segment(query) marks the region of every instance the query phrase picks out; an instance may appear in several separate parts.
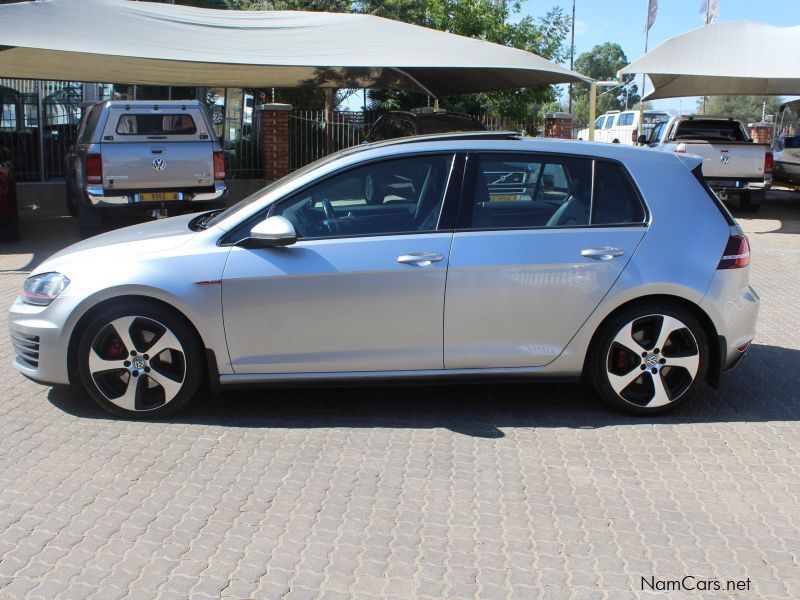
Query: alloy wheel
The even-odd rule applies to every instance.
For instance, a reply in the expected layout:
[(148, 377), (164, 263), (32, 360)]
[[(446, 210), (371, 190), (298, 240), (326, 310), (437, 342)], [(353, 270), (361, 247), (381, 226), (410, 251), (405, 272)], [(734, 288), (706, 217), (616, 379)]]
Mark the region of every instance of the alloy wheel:
[(618, 396), (632, 405), (645, 408), (655, 408), (667, 405), (681, 397), (693, 383), (700, 367), (700, 353), (698, 343), (688, 326), (680, 320), (669, 315), (655, 314), (637, 318), (623, 326), (612, 340), (607, 357), (606, 371), (609, 383)]
[(186, 377), (186, 354), (176, 335), (160, 322), (143, 316), (125, 316), (114, 319), (98, 331), (89, 347), (88, 366), (92, 381), (103, 396), (117, 407), (130, 411), (148, 411), (162, 407), (174, 400), (183, 387)]

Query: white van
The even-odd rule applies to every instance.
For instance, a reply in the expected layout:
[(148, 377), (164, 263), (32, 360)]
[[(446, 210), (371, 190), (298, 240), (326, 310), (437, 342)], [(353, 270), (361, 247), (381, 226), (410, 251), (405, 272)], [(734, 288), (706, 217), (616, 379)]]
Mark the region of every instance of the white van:
[[(595, 141), (610, 143), (620, 143), (624, 145), (636, 145), (638, 137), (642, 135), (648, 136), (657, 122), (670, 116), (666, 111), (646, 110), (643, 113), (644, 127), (640, 126), (638, 110), (629, 110), (627, 111), (609, 111), (600, 116), (595, 122)], [(589, 130), (586, 128), (578, 132), (577, 140), (589, 140)]]

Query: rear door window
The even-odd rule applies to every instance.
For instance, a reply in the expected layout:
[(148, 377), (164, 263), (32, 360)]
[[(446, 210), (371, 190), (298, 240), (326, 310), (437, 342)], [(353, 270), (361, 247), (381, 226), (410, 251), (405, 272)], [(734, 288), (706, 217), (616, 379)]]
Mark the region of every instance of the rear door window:
[(615, 120), (615, 115), (611, 115), (607, 117), (605, 128), (608, 129), (612, 128), (614, 124)]

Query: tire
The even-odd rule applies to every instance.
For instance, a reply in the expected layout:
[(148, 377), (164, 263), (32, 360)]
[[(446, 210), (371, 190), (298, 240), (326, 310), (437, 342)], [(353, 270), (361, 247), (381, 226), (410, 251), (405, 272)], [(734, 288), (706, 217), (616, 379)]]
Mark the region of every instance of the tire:
[(104, 223), (103, 212), (104, 209), (96, 209), (81, 202), (77, 204), (77, 213), (80, 239), (84, 239), (89, 238), (102, 232)]
[[(96, 403), (111, 414), (130, 419), (159, 419), (175, 414), (194, 399), (204, 379), (205, 361), (200, 341), (191, 327), (182, 316), (156, 303), (144, 301), (123, 301), (102, 310), (92, 318), (81, 334), (78, 346), (77, 366), (83, 386)], [(150, 355), (155, 347), (157, 355)]]
[[(760, 207), (760, 203), (754, 199), (754, 195), (752, 191), (748, 190), (740, 193), (739, 200), (739, 207), (743, 212), (747, 212), (754, 213), (758, 211)], [(759, 200), (763, 200), (763, 198), (758, 198)]]
[(77, 203), (71, 192), (71, 187), (68, 181), (65, 186), (66, 196), (66, 205), (67, 211), (70, 216), (74, 218), (78, 216), (78, 210)]
[[(616, 408), (635, 415), (653, 415), (671, 410), (689, 399), (705, 381), (709, 360), (709, 345), (704, 329), (691, 313), (678, 305), (662, 302), (651, 302), (637, 305), (621, 311), (606, 322), (597, 333), (590, 349), (587, 363), (588, 377), (592, 386), (604, 401)], [(659, 348), (656, 344), (663, 344), (666, 348)]]

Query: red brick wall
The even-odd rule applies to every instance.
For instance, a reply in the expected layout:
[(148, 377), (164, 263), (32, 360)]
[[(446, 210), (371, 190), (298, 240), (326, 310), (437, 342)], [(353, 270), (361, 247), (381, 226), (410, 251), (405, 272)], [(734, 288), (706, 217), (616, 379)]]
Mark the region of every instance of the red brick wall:
[(763, 144), (766, 143), (768, 144), (772, 142), (773, 128), (773, 124), (759, 123), (751, 123), (748, 125), (751, 137), (755, 143)]
[(553, 138), (572, 139), (573, 133), (573, 119), (567, 118), (549, 118), (545, 118), (544, 136), (547, 138)]
[(261, 107), (261, 151), (264, 180), (273, 182), (289, 173), (289, 116), (293, 106), (286, 104), (268, 104)]

